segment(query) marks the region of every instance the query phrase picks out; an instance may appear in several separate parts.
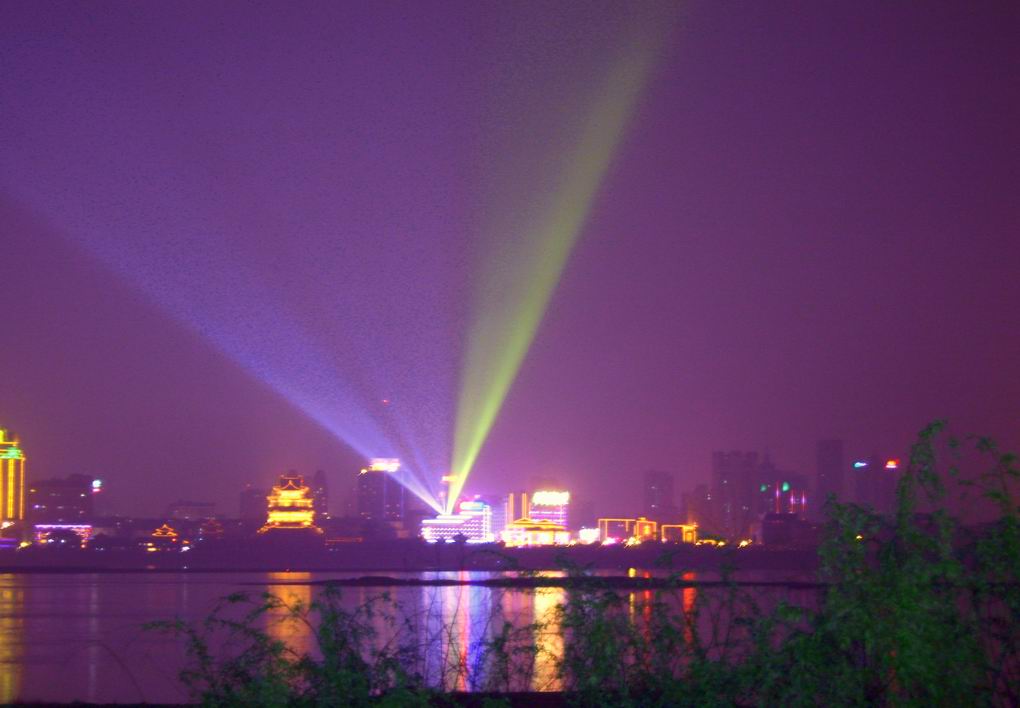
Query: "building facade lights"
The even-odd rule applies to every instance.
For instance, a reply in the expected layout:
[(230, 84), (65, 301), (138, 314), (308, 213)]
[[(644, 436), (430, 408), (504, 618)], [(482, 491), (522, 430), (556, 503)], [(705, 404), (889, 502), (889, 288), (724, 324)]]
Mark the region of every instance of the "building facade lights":
[(7, 430), (0, 428), (0, 522), (19, 522), (25, 519), (25, 468), (26, 458), (16, 439), (11, 436)]
[(465, 501), (460, 503), (457, 514), (440, 514), (433, 518), (423, 519), (421, 523), (421, 537), (428, 542), (452, 542), (461, 537), (469, 543), (490, 543), (496, 541), (492, 528), (492, 510), (490, 506), (480, 501)]
[(394, 473), (399, 471), (401, 464), (399, 458), (373, 458), (369, 461), (369, 465), (367, 471), (385, 472)]
[(570, 493), (566, 491), (539, 490), (532, 493), (527, 517), (536, 521), (547, 521), (568, 528), (568, 514), (570, 498)]
[(302, 476), (291, 473), (281, 475), (277, 485), (273, 487), (267, 499), (267, 522), (259, 529), (259, 533), (281, 530), (304, 530), (322, 533), (321, 529), (315, 524), (314, 500), (310, 488), (305, 484)]
[(566, 545), (570, 543), (570, 534), (564, 526), (548, 521), (533, 519), (519, 519), (507, 525), (501, 536), (506, 545), (512, 547), (533, 546)]

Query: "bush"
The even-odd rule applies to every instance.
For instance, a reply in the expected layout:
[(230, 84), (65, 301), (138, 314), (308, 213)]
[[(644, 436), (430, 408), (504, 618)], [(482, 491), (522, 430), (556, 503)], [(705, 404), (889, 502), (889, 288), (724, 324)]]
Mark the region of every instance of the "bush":
[[(1000, 454), (988, 439), (953, 439), (940, 421), (922, 431), (898, 486), (896, 514), (886, 518), (865, 507), (829, 500), (818, 583), (795, 596), (737, 581), (728, 569), (717, 585), (694, 582), (689, 574), (676, 573), (660, 589), (626, 593), (576, 568), (568, 568), (567, 591), (551, 612), (523, 625), (503, 616), (497, 596), (483, 629), (467, 648), (449, 613), (410, 613), (384, 594), (351, 610), (343, 609), (339, 589), (328, 585), (309, 605), (285, 603), (275, 596), (229, 595), (203, 623), (163, 622), (151, 625), (185, 638), (190, 664), (181, 676), (196, 700), (208, 705), (430, 705), (444, 702), (452, 689), (509, 693), (537, 688), (562, 690), (564, 700), (580, 705), (660, 706), (755, 705), (1020, 705), (1020, 509), (1012, 492), (1019, 474), (1014, 455)], [(979, 530), (966, 530), (944, 504), (949, 485), (995, 503), (999, 518)], [(297, 652), (265, 630), (272, 621), (302, 622), (316, 639), (313, 651)], [(959, 469), (966, 452), (991, 465), (979, 474), (965, 478)], [(546, 682), (535, 684), (544, 667)]]

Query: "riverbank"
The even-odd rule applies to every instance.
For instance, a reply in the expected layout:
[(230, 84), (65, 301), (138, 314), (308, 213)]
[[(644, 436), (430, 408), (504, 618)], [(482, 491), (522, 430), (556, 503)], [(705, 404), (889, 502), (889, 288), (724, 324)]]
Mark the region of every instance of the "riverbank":
[(500, 545), (427, 544), (419, 541), (386, 541), (348, 544), (330, 548), (312, 544), (232, 543), (198, 545), (188, 551), (165, 551), (149, 552), (139, 549), (92, 550), (36, 548), (32, 547), (0, 554), (0, 572), (130, 572), (134, 571), (307, 572), (412, 572), (469, 570), (490, 571), (535, 571), (574, 568), (625, 572), (630, 568), (653, 568), (665, 571), (719, 571), (723, 569), (809, 572), (817, 568), (818, 556), (814, 549), (724, 548), (678, 544), (649, 543), (634, 547), (597, 545), (561, 547), (507, 548)]

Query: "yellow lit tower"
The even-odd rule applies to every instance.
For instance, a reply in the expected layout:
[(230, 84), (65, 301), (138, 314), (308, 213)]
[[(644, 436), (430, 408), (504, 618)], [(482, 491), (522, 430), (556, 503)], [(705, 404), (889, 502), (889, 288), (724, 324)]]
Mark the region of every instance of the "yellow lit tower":
[(259, 533), (278, 530), (305, 530), (317, 533), (323, 532), (315, 523), (314, 499), (311, 490), (304, 482), (303, 477), (292, 472), (280, 476), (278, 483), (267, 498), (268, 506), (267, 522), (259, 531)]
[(12, 437), (7, 430), (0, 428), (0, 522), (5, 526), (24, 520), (25, 489), (25, 456), (18, 444), (17, 439)]

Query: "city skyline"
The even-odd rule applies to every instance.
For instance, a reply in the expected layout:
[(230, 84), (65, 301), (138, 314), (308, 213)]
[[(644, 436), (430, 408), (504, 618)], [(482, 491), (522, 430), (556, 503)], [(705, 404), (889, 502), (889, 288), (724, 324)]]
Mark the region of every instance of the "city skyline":
[[(603, 169), (581, 170), (573, 154), (613, 75), (646, 21), (608, 3), (601, 14), (570, 4), (477, 10), (462, 4), (418, 14), (403, 9), (319, 8), (295, 16), (269, 6), (244, 17), (220, 7), (198, 33), (188, 10), (114, 8), (95, 17), (82, 6), (6, 7), (2, 60), (21, 81), (4, 81), (6, 163), (0, 195), (6, 274), (0, 285), (9, 341), (0, 354), (6, 378), (0, 423), (21, 435), (30, 451), (29, 473), (48, 478), (80, 473), (108, 480), (108, 505), (161, 511), (170, 500), (203, 497), (227, 506), (247, 482), (267, 486), (287, 469), (340, 475), (374, 456), (432, 459), (413, 474), (437, 481), (452, 453), (471, 327), (490, 266), (513, 262), (511, 285), (549, 293), (537, 323), (512, 308), (492, 320), (528, 345), (498, 410), (467, 488), (513, 489), (532, 476), (558, 478), (580, 498), (641, 509), (640, 475), (647, 469), (671, 470), (681, 490), (709, 481), (713, 450), (767, 451), (787, 469), (812, 474), (817, 440), (837, 438), (859, 446), (846, 455), (903, 454), (919, 428), (936, 417), (1015, 446), (1020, 285), (1011, 273), (1017, 260), (1014, 143), (1015, 67), (1008, 21), (952, 7), (924, 15), (876, 3), (851, 8), (746, 9), (659, 5), (671, 28), (654, 60)], [(540, 229), (575, 169), (597, 183), (561, 269), (549, 275), (517, 264), (510, 236)], [(412, 450), (356, 450), (373, 431), (412, 441)], [(363, 408), (336, 416), (340, 404), (358, 398)], [(585, 189), (566, 201), (580, 209)]]
[(1020, 322), (1020, 3), (1003, 1), (938, 3), (673, 0), (256, 0), (8, 0), (0, 10), (0, 705), (792, 705), (1014, 705), (1020, 696)]

